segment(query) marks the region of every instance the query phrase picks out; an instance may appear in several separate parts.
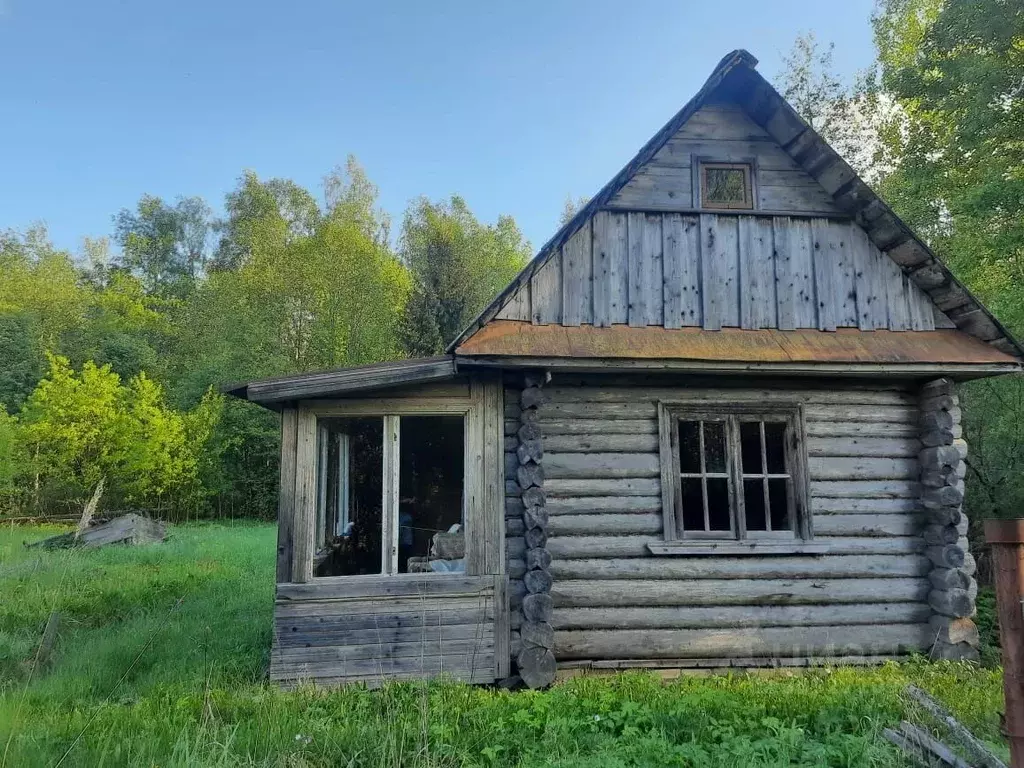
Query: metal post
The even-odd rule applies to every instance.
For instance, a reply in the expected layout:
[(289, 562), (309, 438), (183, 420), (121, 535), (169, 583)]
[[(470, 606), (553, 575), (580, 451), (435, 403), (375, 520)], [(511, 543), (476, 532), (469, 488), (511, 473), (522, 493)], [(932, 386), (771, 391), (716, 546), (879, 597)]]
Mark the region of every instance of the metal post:
[(985, 520), (985, 538), (992, 546), (993, 576), (996, 594), (1002, 651), (1006, 728), (1011, 750), (1011, 768), (1024, 768), (1024, 602), (1024, 519), (1009, 520)]

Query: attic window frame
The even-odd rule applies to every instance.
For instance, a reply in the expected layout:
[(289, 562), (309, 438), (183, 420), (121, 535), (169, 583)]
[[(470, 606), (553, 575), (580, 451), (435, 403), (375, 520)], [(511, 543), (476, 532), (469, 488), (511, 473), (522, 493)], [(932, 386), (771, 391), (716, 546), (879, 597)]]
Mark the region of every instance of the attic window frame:
[[(758, 209), (757, 179), (758, 171), (756, 157), (744, 157), (736, 159), (725, 159), (714, 157), (691, 155), (692, 179), (692, 194), (697, 208), (718, 211), (752, 211)], [(746, 197), (744, 204), (728, 203), (718, 203), (707, 200), (706, 171), (710, 169), (725, 169), (742, 170), (744, 174), (744, 192)]]

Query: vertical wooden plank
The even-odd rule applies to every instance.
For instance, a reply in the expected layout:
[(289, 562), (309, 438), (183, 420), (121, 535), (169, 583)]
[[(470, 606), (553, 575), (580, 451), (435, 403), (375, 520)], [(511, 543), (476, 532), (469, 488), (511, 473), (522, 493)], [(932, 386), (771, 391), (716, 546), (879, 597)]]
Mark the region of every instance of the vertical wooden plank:
[(510, 673), (510, 634), (511, 630), (510, 611), (508, 592), (508, 576), (504, 574), (495, 574), (494, 602), (495, 620), (494, 629), (495, 679), (501, 679), (507, 677)]
[(703, 305), (701, 267), (700, 226), (698, 216), (684, 216), (682, 220), (683, 232), (680, 265), (680, 271), (682, 290), (682, 326), (702, 327), (703, 322)]
[(475, 378), (470, 381), (472, 403), (465, 417), (464, 442), (465, 457), (464, 462), (465, 479), (466, 571), (467, 575), (480, 575), (486, 573), (486, 511), (484, 501), (484, 430), (483, 425), (484, 395), (484, 383)]
[(703, 327), (708, 330), (718, 330), (725, 326), (739, 327), (739, 254), (737, 217), (702, 214), (700, 218), (701, 242), (700, 246), (703, 306)]
[(665, 328), (674, 329), (682, 327), (682, 288), (683, 230), (682, 217), (678, 214), (667, 214), (663, 217), (662, 238), (663, 266), (663, 288), (662, 292), (663, 324)]
[(853, 225), (851, 229), (851, 244), (855, 268), (855, 276), (858, 316), (858, 327), (863, 330), (886, 328), (888, 324), (888, 313), (886, 305), (886, 294), (880, 254), (868, 238), (867, 234), (859, 226)]
[(593, 318), (592, 303), (592, 288), (591, 223), (589, 219), (566, 243), (562, 248), (562, 324), (568, 326), (578, 326), (583, 323), (591, 323)]
[(900, 331), (911, 329), (910, 309), (908, 305), (906, 278), (901, 268), (893, 260), (882, 254), (881, 260), (886, 289), (888, 322), (887, 327), (891, 330)]
[(660, 479), (662, 502), (662, 509), (664, 520), (664, 539), (669, 542), (677, 537), (675, 514), (675, 489), (677, 485), (676, 474), (678, 466), (674, 461), (665, 460), (674, 455), (672, 443), (672, 437), (674, 429), (673, 420), (670, 412), (664, 403), (659, 402), (657, 406), (659, 427), (659, 446), (660, 456), (664, 458), (660, 463), (661, 475)]
[(610, 323), (624, 324), (628, 322), (628, 306), (627, 233), (626, 214), (609, 214), (609, 225), (607, 246), (609, 259), (609, 271)]
[(789, 248), (790, 264), (796, 290), (794, 297), (794, 319), (797, 328), (818, 328), (815, 289), (813, 252), (810, 225), (809, 221), (802, 219), (793, 219), (789, 231)]
[(538, 269), (531, 278), (530, 287), (533, 323), (541, 325), (561, 323), (562, 312), (561, 259), (561, 252), (552, 255), (545, 264)]
[(500, 381), (494, 380), (483, 383), (482, 425), (484, 490), (483, 514), (480, 526), (483, 535), (483, 563), (484, 573), (499, 574), (505, 571), (504, 502), (503, 418), (503, 390)]
[(910, 326), (912, 330), (934, 330), (936, 326), (936, 310), (929, 297), (915, 284), (904, 276), (910, 316)]
[(630, 211), (627, 215), (627, 238), (628, 242), (627, 257), (628, 287), (628, 324), (633, 327), (642, 327), (647, 325), (646, 316), (646, 293), (645, 289), (646, 281), (645, 271), (647, 267), (644, 249), (644, 228), (645, 214)]
[(593, 219), (593, 272), (594, 326), (604, 327), (617, 323), (628, 322), (628, 294), (626, 214), (598, 212)]
[(785, 217), (777, 217), (774, 222), (776, 264), (778, 328), (785, 330), (817, 327), (817, 314), (815, 310), (813, 267), (810, 226), (807, 221)]
[(741, 308), (740, 327), (747, 329), (776, 328), (776, 293), (774, 267), (774, 241), (772, 220), (762, 217), (750, 217), (744, 216), (739, 219), (740, 292)]
[(832, 237), (832, 229), (826, 219), (812, 219), (811, 224), (812, 254), (815, 286), (817, 325), (819, 330), (831, 331), (836, 330), (834, 273), (838, 266), (838, 245)]
[(382, 542), (382, 572), (386, 574), (394, 574), (398, 572), (398, 543), (399, 537), (398, 522), (400, 491), (400, 439), (401, 417), (397, 415), (384, 415), (383, 420), (383, 472), (382, 495), (383, 525)]
[(314, 549), (314, 530), (316, 511), (317, 490), (316, 473), (317, 446), (316, 417), (307, 407), (299, 407), (297, 416), (294, 509), (292, 533), (293, 551), (291, 570), (291, 582), (304, 583), (311, 580)]
[(793, 221), (787, 217), (774, 217), (773, 222), (774, 252), (776, 283), (777, 316), (778, 328), (782, 330), (792, 330), (796, 328), (796, 300), (797, 288), (792, 259), (790, 253), (790, 232)]
[(611, 299), (609, 267), (610, 261), (607, 245), (609, 238), (609, 226), (610, 214), (606, 212), (597, 212), (592, 220), (592, 257), (593, 269), (592, 280), (593, 302), (593, 324), (598, 327), (608, 327), (611, 323), (611, 310), (610, 305)]
[(293, 549), (293, 538), (295, 509), (296, 471), (297, 408), (287, 407), (281, 411), (281, 442), (278, 517), (278, 533), (276, 579), (279, 584), (291, 581), (291, 568)]
[(663, 250), (662, 215), (648, 214), (645, 218), (643, 228), (643, 247), (647, 264), (644, 284), (646, 325), (662, 325), (664, 316), (663, 303)]
[(509, 299), (496, 316), (496, 318), (502, 320), (531, 321), (532, 317), (530, 301), (529, 282), (524, 282)]
[(854, 259), (850, 242), (850, 229), (852, 225), (848, 222), (829, 222), (830, 239), (834, 247), (835, 260), (832, 271), (833, 303), (833, 314), (837, 327), (858, 327), (855, 273)]

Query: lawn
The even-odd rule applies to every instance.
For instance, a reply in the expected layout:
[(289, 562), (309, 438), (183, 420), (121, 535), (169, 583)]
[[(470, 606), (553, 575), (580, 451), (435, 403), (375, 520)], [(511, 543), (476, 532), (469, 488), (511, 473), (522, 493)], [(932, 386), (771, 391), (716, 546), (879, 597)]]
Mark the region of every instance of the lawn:
[[(166, 544), (86, 552), (26, 550), (22, 545), (54, 531), (38, 528), (3, 528), (0, 540), (0, 766), (250, 766), (461, 766), (466, 765), (583, 766), (821, 766), (901, 765), (879, 732), (904, 717), (917, 718), (900, 694), (911, 680), (940, 698), (972, 729), (990, 742), (999, 742), (1000, 673), (958, 665), (905, 664), (867, 670), (839, 669), (807, 674), (684, 678), (667, 684), (642, 674), (571, 680), (544, 692), (513, 693), (446, 683), (393, 685), (377, 692), (354, 687), (339, 691), (278, 692), (262, 680), (270, 644), (275, 532), (273, 526), (198, 524), (174, 527)], [(47, 668), (33, 670), (33, 660), (46, 619), (54, 609), (62, 615), (57, 647)]]

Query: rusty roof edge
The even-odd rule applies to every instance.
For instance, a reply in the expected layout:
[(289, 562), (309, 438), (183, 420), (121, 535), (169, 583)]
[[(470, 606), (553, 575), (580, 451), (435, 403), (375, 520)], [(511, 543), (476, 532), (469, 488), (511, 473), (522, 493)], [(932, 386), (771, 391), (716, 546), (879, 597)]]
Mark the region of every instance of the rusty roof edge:
[(584, 223), (606, 204), (693, 114), (722, 82), (728, 74), (738, 67), (756, 68), (758, 60), (745, 49), (736, 49), (722, 58), (698, 92), (656, 133), (651, 137), (617, 174), (542, 246), (535, 256), (505, 288), (495, 297), (445, 349), (446, 353), (451, 353), (477, 330), (495, 317), (509, 298), (553, 256), (558, 247), (578, 231)]

